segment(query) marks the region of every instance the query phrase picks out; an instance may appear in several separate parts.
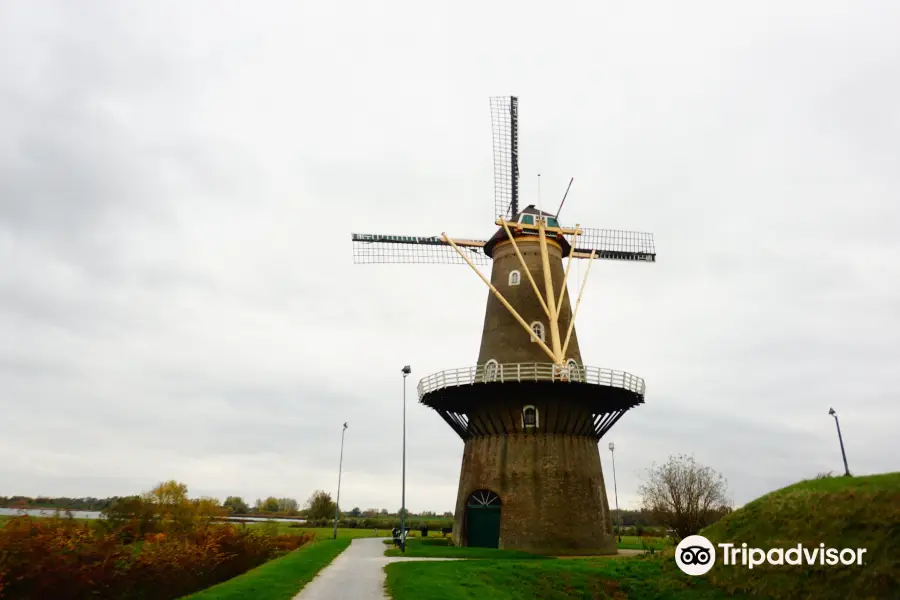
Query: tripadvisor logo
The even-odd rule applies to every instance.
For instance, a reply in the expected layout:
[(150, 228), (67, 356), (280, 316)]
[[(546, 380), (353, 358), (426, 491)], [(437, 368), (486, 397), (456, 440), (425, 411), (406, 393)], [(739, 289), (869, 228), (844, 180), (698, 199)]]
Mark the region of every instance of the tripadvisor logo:
[(675, 555), (676, 565), (685, 573), (692, 576), (703, 575), (711, 569), (715, 562), (715, 548), (711, 542), (703, 536), (697, 535), (693, 535), (682, 539), (676, 548)]
[[(759, 548), (750, 548), (745, 542), (739, 546), (733, 543), (721, 543), (717, 545), (721, 551), (722, 564), (729, 566), (742, 566), (752, 570), (756, 566), (765, 565), (811, 565), (834, 566), (840, 564), (846, 566), (863, 564), (863, 556), (867, 550), (862, 548), (852, 549), (827, 548), (824, 543), (812, 548), (806, 548), (801, 544), (788, 548), (774, 548), (767, 550)], [(675, 558), (677, 566), (685, 573), (692, 576), (702, 575), (708, 572), (716, 562), (716, 548), (706, 537), (698, 535), (685, 537), (676, 547)]]

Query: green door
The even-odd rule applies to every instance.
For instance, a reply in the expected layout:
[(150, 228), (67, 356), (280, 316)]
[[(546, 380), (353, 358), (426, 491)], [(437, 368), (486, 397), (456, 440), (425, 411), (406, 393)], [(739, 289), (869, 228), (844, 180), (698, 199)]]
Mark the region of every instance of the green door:
[(471, 547), (499, 548), (501, 504), (499, 497), (492, 492), (485, 490), (480, 490), (475, 492), (468, 498), (466, 515), (467, 527), (467, 545)]

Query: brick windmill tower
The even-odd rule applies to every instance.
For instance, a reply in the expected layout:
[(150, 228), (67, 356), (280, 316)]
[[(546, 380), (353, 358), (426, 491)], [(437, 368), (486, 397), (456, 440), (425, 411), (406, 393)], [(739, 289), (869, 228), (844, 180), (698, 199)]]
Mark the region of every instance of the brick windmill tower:
[[(489, 240), (456, 239), (447, 235), (423, 237), (352, 233), (355, 263), (427, 263), (468, 264), (489, 288), (479, 357), (474, 366), (444, 371), (424, 377), (417, 386), (420, 402), (434, 409), (464, 441), (453, 537), (457, 545), (507, 548), (551, 554), (615, 554), (616, 550), (598, 447), (599, 439), (630, 409), (644, 402), (645, 386), (643, 380), (629, 373), (584, 365), (574, 325), (592, 259), (656, 262), (652, 234), (611, 230), (561, 227), (557, 216), (529, 205), (520, 210), (518, 187), (518, 103), (515, 97), (491, 98), (495, 172), (494, 224), (500, 227)], [(587, 259), (588, 265), (573, 311), (566, 286), (574, 260)], [(479, 271), (478, 265), (492, 265), (490, 279)]]

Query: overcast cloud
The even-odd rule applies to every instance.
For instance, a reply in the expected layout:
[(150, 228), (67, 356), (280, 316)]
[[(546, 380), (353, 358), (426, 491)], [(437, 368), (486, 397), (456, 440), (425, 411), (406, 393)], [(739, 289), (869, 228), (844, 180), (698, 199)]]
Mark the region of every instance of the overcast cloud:
[(520, 96), (520, 154), (524, 203), (537, 202), (537, 172), (546, 209), (555, 208), (570, 176), (576, 179), (561, 217), (567, 223), (655, 232), (659, 261), (655, 266), (601, 262), (593, 267), (579, 316), (578, 337), (587, 364), (626, 370), (647, 379), (647, 402), (624, 417), (600, 443), (612, 499), (608, 441), (616, 441), (619, 504), (636, 507), (640, 471), (674, 453), (689, 453), (725, 474), (737, 504), (796, 480), (843, 467), (829, 405), (839, 411), (851, 469), (859, 474), (897, 470), (900, 373), (900, 145), (900, 6), (895, 2), (586, 2), (526, 3), (320, 2), (87, 2), (11, 0), (0, 5), (0, 494), (117, 495), (137, 493), (168, 477), (186, 481), (193, 495), (291, 496), (303, 502), (316, 487), (335, 492), (341, 423), (348, 421), (341, 500), (344, 507), (400, 507), (401, 366), (410, 363), (407, 503), (411, 510), (453, 510), (463, 444), (436, 414), (415, 402), (415, 383), (431, 372), (475, 363), (488, 291), (466, 266), (352, 265), (350, 231), (487, 238), (492, 232), (492, 149), (488, 96)]

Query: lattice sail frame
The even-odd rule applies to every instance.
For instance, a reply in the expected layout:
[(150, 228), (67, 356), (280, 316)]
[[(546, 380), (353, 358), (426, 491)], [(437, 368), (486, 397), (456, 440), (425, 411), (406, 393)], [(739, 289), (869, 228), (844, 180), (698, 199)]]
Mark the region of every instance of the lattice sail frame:
[[(413, 236), (352, 233), (354, 264), (446, 264), (465, 265), (465, 260), (452, 247), (439, 236)], [(576, 239), (574, 258), (585, 259), (589, 258), (592, 250), (596, 251), (595, 258), (603, 260), (616, 260), (646, 262), (655, 262), (656, 255), (653, 234), (633, 231), (588, 228), (579, 228), (582, 232)], [(491, 265), (492, 260), (483, 253), (484, 240), (454, 239), (454, 243), (466, 251), (466, 257), (475, 264), (481, 266)], [(568, 233), (565, 237), (571, 244), (574, 236)]]
[(494, 170), (494, 218), (512, 218), (518, 212), (519, 182), (518, 153), (518, 98), (510, 96), (490, 98), (492, 123)]
[(596, 250), (597, 259), (655, 262), (656, 257), (654, 239), (652, 233), (608, 229), (586, 228), (580, 228), (581, 232), (576, 239), (570, 234), (564, 236), (571, 245), (574, 239), (575, 253), (575, 258), (588, 258), (592, 250)]
[[(362, 234), (352, 233), (353, 257), (355, 264), (394, 264), (398, 263), (415, 264), (467, 264), (464, 258), (446, 242), (439, 237), (408, 236), (373, 234)], [(491, 259), (483, 253), (484, 240), (454, 240), (466, 253), (466, 257), (474, 263), (483, 266), (491, 264)]]

